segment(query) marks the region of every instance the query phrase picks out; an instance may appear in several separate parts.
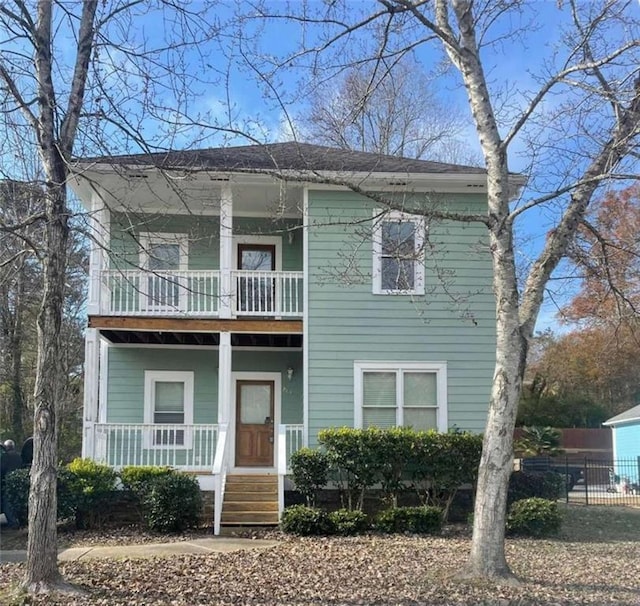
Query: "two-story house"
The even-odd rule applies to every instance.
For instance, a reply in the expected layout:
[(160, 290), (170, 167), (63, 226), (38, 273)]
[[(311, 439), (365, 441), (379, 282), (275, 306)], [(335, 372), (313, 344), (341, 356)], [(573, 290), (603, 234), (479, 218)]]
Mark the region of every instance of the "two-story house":
[[(73, 186), (86, 209), (92, 232), (86, 354), (83, 455), (119, 468), (126, 465), (169, 465), (197, 474), (202, 490), (215, 492), (215, 530), (225, 523), (276, 523), (281, 509), (289, 455), (303, 445), (314, 445), (320, 429), (333, 426), (395, 426), (482, 431), (495, 359), (495, 317), (491, 283), (491, 260), (482, 223), (432, 220), (432, 210), (478, 215), (486, 213), (486, 175), (483, 169), (292, 143), (86, 159), (74, 166)], [(382, 200), (393, 200), (393, 210), (386, 209)]]

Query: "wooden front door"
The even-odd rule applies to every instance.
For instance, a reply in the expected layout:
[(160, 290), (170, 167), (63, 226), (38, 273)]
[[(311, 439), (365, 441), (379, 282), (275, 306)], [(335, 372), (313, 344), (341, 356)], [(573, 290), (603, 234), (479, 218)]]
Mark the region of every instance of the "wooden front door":
[(274, 463), (274, 381), (262, 380), (237, 380), (236, 385), (236, 451), (235, 464), (239, 467), (267, 466), (272, 467)]

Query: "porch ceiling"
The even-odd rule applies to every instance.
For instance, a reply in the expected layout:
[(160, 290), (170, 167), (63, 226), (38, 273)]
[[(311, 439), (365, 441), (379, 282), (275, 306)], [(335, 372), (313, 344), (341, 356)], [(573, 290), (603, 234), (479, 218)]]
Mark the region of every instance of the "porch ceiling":
[[(193, 346), (218, 346), (220, 341), (219, 333), (203, 332), (143, 331), (133, 330), (101, 330), (101, 335), (113, 344), (142, 345)], [(243, 333), (231, 333), (231, 347), (239, 347), (302, 348), (303, 339), (301, 334), (291, 334), (275, 333), (265, 334)]]

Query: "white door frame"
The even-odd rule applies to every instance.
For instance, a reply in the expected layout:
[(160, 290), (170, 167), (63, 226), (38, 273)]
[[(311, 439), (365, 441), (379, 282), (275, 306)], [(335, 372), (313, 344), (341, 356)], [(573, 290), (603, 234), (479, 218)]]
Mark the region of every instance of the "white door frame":
[[(232, 381), (232, 394), (229, 420), (230, 438), (230, 445), (231, 463), (230, 468), (231, 472), (239, 472), (251, 474), (257, 474), (274, 473), (277, 471), (278, 435), (278, 429), (281, 417), (282, 375), (280, 372), (268, 372), (248, 371), (234, 372), (231, 373)], [(236, 451), (235, 447), (236, 437), (237, 388), (237, 381), (252, 381), (273, 381), (274, 385), (274, 424), (273, 463), (273, 467), (236, 467)]]

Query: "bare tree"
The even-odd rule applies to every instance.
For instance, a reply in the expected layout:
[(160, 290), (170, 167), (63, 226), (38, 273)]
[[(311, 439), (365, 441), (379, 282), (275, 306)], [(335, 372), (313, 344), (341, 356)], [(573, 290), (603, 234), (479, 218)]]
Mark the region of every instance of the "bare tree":
[[(204, 18), (203, 13), (213, 7), (197, 4), (116, 0), (100, 3), (95, 0), (68, 2), (50, 0), (16, 1), (0, 4), (0, 81), (4, 90), (0, 108), (4, 120), (3, 128), (23, 133), (25, 145), (31, 142), (39, 160), (42, 182), (43, 209), (37, 215), (16, 223), (2, 219), (0, 232), (17, 234), (34, 221), (39, 221), (42, 229), (41, 261), (44, 274), (38, 316), (37, 362), (34, 395), (34, 454), (29, 501), (29, 535), (23, 588), (32, 594), (70, 588), (61, 580), (57, 565), (56, 512), (57, 417), (59, 403), (64, 401), (65, 380), (63, 325), (66, 284), (69, 279), (70, 219), (74, 209), (67, 202), (67, 185), (73, 154), (80, 151), (125, 150), (131, 145), (149, 150), (150, 140), (142, 135), (148, 116), (157, 121), (152, 136), (158, 146), (171, 143), (188, 121), (183, 111), (192, 91), (202, 84), (200, 67), (191, 75), (185, 70), (185, 53), (211, 37), (213, 18)], [(132, 25), (140, 19), (163, 24), (152, 42)], [(20, 170), (5, 148), (5, 167), (12, 165), (14, 174)], [(12, 153), (29, 155), (24, 147)]]
[[(442, 211), (424, 213), (441, 220), (482, 222), (486, 227), (493, 265), (493, 286), (496, 304), (496, 361), (478, 483), (471, 554), (462, 576), (491, 578), (506, 582), (516, 581), (505, 559), (504, 543), (507, 487), (512, 468), (514, 427), (527, 355), (547, 284), (565, 256), (597, 190), (620, 180), (636, 179), (640, 122), (640, 35), (635, 2), (608, 0), (590, 3), (562, 2), (553, 8), (563, 25), (557, 29), (553, 53), (539, 62), (537, 74), (527, 74), (527, 86), (500, 87), (487, 75), (492, 67), (490, 52), (498, 47), (503, 57), (512, 42), (520, 52), (530, 32), (536, 27), (538, 3), (519, 2), (506, 3), (465, 0), (381, 0), (355, 6), (345, 0), (317, 8), (305, 4), (292, 11), (269, 4), (256, 5), (251, 16), (302, 25), (304, 45), (283, 58), (264, 54), (254, 59), (252, 67), (270, 81), (275, 92), (286, 70), (312, 65), (312, 76), (342, 73), (350, 65), (368, 65), (367, 74), (384, 68), (409, 49), (438, 48), (448, 59), (464, 86), (487, 169), (487, 215), (466, 217)], [(515, 240), (517, 223), (530, 210), (550, 223), (546, 239), (527, 266), (521, 282)], [(526, 199), (514, 200), (515, 191), (508, 167), (518, 149), (525, 157), (529, 182)], [(386, 206), (393, 209), (397, 204), (387, 198)], [(356, 192), (358, 185), (344, 182)], [(385, 204), (384, 195), (375, 199)]]
[(464, 119), (462, 113), (444, 104), (435, 93), (434, 78), (429, 78), (421, 65), (407, 55), (391, 61), (382, 60), (378, 63), (351, 66), (339, 77), (320, 82), (313, 92), (309, 108), (300, 123), (302, 139), (332, 147), (462, 164), (478, 165), (479, 161), (464, 140), (465, 129), (472, 129), (470, 121)]

